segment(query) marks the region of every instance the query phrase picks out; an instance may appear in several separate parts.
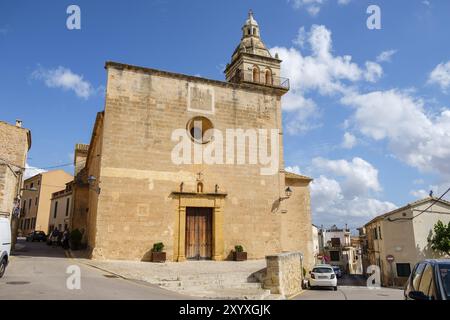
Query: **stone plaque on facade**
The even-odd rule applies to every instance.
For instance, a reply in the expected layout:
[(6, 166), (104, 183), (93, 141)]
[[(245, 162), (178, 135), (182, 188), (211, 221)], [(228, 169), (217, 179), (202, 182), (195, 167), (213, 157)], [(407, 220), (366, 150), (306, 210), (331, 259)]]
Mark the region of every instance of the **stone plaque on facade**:
[(188, 95), (187, 100), (188, 111), (200, 113), (210, 114), (214, 114), (215, 110), (215, 101), (214, 90), (212, 87), (205, 85), (189, 83), (188, 88)]

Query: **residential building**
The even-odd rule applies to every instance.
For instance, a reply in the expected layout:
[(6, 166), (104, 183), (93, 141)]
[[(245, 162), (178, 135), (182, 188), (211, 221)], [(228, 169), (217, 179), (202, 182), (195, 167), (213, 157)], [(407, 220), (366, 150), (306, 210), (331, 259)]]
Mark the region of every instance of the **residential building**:
[(55, 170), (53, 171), (43, 172), (24, 181), (24, 189), (21, 199), (21, 218), (19, 224), (19, 234), (26, 235), (33, 231), (43, 231), (47, 234), (49, 230), (50, 212), (52, 194), (65, 188), (66, 184), (73, 180), (73, 176), (62, 170)]
[(351, 236), (350, 243), (351, 241), (351, 247), (349, 257), (349, 269), (350, 274), (355, 274), (362, 275), (364, 274), (363, 261), (363, 254), (361, 241), (359, 236)]
[(60, 231), (69, 230), (70, 222), (72, 214), (73, 203), (72, 198), (73, 186), (74, 182), (72, 181), (67, 183), (65, 189), (52, 194), (51, 201), (49, 223), (49, 232), (53, 231), (56, 227)]
[(381, 280), (383, 285), (388, 286), (402, 286), (409, 276), (415, 264), (421, 260), (435, 258), (442, 258), (443, 254), (432, 250), (430, 240), (433, 235), (434, 226), (439, 220), (446, 224), (450, 223), (450, 202), (443, 200), (439, 200), (433, 197), (429, 197), (409, 204), (379, 216), (372, 220), (364, 226), (367, 243), (368, 262), (366, 264), (379, 266), (381, 270)]
[(328, 263), (340, 267), (343, 272), (350, 274), (362, 274), (362, 268), (361, 251), (358, 244), (351, 238), (351, 231), (347, 227), (343, 228), (338, 228), (335, 224), (331, 228), (327, 229), (321, 228), (318, 233), (319, 237), (319, 250), (320, 252), (318, 261), (322, 263)]
[[(149, 260), (153, 243), (164, 242), (168, 260), (204, 259), (221, 260), (230, 259), (236, 245), (242, 245), (251, 260), (286, 251), (301, 251), (305, 256), (304, 266), (313, 265), (313, 252), (309, 184), (313, 179), (284, 171), (281, 97), (289, 91), (289, 81), (280, 77), (280, 61), (277, 55), (272, 55), (261, 40), (259, 26), (251, 12), (244, 25), (242, 37), (225, 71), (226, 82), (112, 62), (106, 62), (107, 80), (105, 111), (98, 113), (86, 157), (80, 156), (85, 165), (77, 174), (79, 184), (75, 189), (89, 191), (87, 200), (76, 196), (72, 227), (84, 231), (86, 243), (94, 259), (126, 259)], [(220, 146), (221, 138), (236, 130), (243, 130), (226, 142), (229, 152), (218, 152), (213, 164), (192, 157), (191, 149), (198, 155)], [(245, 144), (257, 141), (271, 145), (273, 172), (269, 164), (248, 159), (257, 148)], [(246, 148), (244, 155), (237, 160), (233, 157), (236, 145)], [(181, 141), (188, 150), (180, 161), (178, 150)], [(262, 136), (264, 132), (273, 134), (266, 140)], [(225, 162), (219, 155), (232, 155)]]
[(15, 126), (0, 120), (0, 216), (5, 216), (10, 220), (11, 226), (11, 232), (12, 240), (11, 247), (13, 250), (16, 242), (19, 216), (20, 196), (26, 164), (27, 154), (31, 146), (31, 131), (22, 127), (22, 121), (17, 120)]
[(22, 186), (24, 170), (25, 170), (27, 154), (31, 146), (31, 134), (29, 129), (22, 128), (22, 122), (18, 119), (15, 126), (2, 121), (0, 121), (0, 214), (11, 218), (13, 212), (17, 205)]
[(319, 235), (319, 227), (318, 227), (313, 224), (312, 227), (312, 235), (313, 251), (313, 255), (315, 263), (316, 264), (318, 264), (322, 262), (322, 259), (319, 259), (320, 257)]

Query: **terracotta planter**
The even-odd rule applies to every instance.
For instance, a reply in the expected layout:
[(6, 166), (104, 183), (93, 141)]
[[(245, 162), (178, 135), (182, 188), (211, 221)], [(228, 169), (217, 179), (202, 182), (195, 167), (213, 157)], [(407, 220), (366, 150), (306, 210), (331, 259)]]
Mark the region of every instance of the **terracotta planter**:
[(166, 252), (152, 252), (152, 262), (163, 263), (166, 261)]
[(247, 252), (234, 252), (234, 255), (235, 261), (246, 261), (247, 259)]

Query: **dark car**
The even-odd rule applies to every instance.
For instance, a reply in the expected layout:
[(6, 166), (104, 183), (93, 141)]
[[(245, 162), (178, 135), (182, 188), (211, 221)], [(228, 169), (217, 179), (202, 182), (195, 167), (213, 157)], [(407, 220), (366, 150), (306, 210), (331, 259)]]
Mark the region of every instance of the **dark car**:
[(332, 266), (333, 269), (335, 273), (337, 278), (341, 278), (342, 276), (342, 272), (339, 266)]
[(41, 241), (45, 242), (47, 238), (46, 234), (42, 231), (35, 231), (31, 233), (26, 237), (26, 241), (32, 242), (36, 241), (41, 242)]
[(406, 284), (404, 292), (404, 296), (406, 300), (450, 300), (450, 259), (435, 259), (433, 260), (427, 260), (417, 263)]

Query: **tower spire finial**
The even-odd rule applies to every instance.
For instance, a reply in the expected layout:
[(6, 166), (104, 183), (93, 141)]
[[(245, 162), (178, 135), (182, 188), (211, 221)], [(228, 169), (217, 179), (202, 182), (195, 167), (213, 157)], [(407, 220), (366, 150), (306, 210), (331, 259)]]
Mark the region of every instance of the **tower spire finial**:
[(249, 18), (252, 17), (253, 17), (253, 10), (251, 9), (250, 8), (248, 14)]

